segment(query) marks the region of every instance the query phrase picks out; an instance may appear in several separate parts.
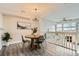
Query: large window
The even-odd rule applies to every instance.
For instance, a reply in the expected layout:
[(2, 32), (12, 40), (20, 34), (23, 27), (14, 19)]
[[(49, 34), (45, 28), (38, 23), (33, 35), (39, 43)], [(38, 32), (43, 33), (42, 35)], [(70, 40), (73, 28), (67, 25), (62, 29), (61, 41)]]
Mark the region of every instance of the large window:
[(78, 24), (78, 33), (79, 31), (79, 22)]
[(76, 31), (76, 23), (67, 23), (63, 24), (63, 30), (66, 31), (73, 32), (71, 31)]
[[(76, 23), (66, 23), (62, 24), (58, 24), (54, 25), (54, 24), (49, 26), (49, 31), (52, 32), (56, 32), (54, 31), (60, 32), (64, 31), (65, 32), (76, 32)], [(79, 27), (79, 24), (78, 25)]]
[(62, 24), (57, 24), (56, 28), (57, 26), (57, 32), (61, 32), (62, 30)]
[(55, 32), (55, 25), (53, 25), (49, 27), (49, 31), (51, 32)]

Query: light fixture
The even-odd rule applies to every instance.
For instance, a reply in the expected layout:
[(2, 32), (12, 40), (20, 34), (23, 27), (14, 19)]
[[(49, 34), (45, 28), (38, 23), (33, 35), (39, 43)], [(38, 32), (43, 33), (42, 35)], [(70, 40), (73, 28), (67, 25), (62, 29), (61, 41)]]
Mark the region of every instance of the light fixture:
[(38, 17), (37, 13), (38, 9), (36, 7), (34, 10), (35, 14), (34, 15), (35, 19), (34, 17), (33, 21), (38, 21)]
[(67, 20), (64, 16), (63, 21), (67, 21)]
[(72, 21), (72, 19), (69, 19), (63, 18), (63, 21)]
[(37, 8), (35, 8), (35, 11), (37, 11)]

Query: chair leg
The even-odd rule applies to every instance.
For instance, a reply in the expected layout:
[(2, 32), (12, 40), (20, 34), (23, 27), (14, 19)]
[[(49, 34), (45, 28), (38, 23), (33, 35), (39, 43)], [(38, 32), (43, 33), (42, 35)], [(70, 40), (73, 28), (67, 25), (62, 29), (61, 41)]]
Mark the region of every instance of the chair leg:
[(25, 50), (25, 43), (23, 43), (22, 46), (22, 51), (24, 54)]
[(43, 57), (45, 54), (45, 49), (43, 44)]

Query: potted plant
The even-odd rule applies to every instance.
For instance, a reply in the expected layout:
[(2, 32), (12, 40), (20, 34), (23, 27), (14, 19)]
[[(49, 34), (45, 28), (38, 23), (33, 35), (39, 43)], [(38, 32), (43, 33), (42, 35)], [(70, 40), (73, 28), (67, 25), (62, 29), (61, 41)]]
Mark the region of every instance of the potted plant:
[(7, 33), (4, 33), (2, 37), (3, 45), (3, 46), (7, 46), (9, 44), (7, 43), (11, 38), (12, 40), (10, 33), (6, 32)]

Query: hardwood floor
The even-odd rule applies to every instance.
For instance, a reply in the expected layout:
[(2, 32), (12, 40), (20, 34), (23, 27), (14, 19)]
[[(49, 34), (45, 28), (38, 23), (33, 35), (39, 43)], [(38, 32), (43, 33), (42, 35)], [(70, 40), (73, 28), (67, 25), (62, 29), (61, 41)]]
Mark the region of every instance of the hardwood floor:
[(27, 43), (26, 45), (25, 43), (26, 47), (21, 44), (23, 43), (16, 43), (18, 44), (13, 44), (6, 47), (2, 47), (1, 52), (0, 50), (0, 55), (3, 56), (41, 56), (45, 55), (46, 56), (51, 55), (49, 53), (45, 54), (44, 55), (44, 50), (43, 49), (33, 50), (30, 49), (28, 45), (27, 47)]
[(74, 56), (75, 54), (75, 52), (70, 50), (66, 49), (65, 48), (54, 45), (53, 45), (49, 43), (47, 43), (47, 45), (43, 50), (43, 48), (35, 50), (32, 50), (30, 49), (28, 44), (27, 43), (24, 45), (21, 43), (14, 43), (16, 44), (12, 44), (6, 47), (2, 47), (1, 51), (0, 52), (0, 56)]

